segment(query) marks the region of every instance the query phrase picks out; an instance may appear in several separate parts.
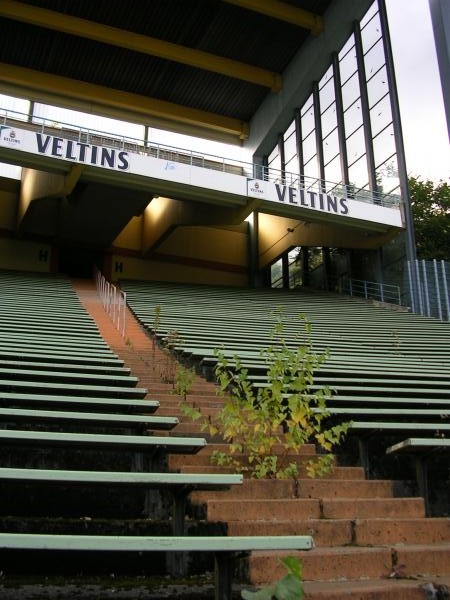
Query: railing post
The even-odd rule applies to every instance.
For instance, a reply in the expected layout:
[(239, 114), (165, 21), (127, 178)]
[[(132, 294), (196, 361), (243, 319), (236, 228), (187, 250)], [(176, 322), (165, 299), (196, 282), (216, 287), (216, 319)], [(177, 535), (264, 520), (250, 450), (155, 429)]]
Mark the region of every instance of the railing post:
[(426, 261), (422, 259), (422, 264), (423, 284), (424, 290), (425, 300), (427, 315), (429, 318), (431, 315), (431, 311), (429, 294), (428, 283), (428, 279), (426, 271)]
[(433, 262), (435, 278), (436, 295), (436, 299), (437, 303), (439, 319), (441, 320), (443, 319), (442, 310), (441, 299), (440, 290), (439, 279), (438, 275), (437, 262), (434, 258)]
[(367, 281), (364, 281), (364, 295), (365, 299), (368, 299), (367, 286)]
[(443, 285), (444, 289), (446, 308), (447, 316), (447, 320), (449, 320), (450, 322), (450, 305), (449, 292), (447, 282), (446, 272), (445, 265), (445, 261), (441, 259), (442, 275)]

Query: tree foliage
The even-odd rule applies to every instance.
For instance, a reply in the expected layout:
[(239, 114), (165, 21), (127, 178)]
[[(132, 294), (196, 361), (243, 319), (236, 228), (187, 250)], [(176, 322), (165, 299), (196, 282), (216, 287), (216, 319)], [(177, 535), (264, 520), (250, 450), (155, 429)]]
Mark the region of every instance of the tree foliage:
[(450, 185), (443, 181), (436, 184), (431, 180), (423, 181), (418, 178), (413, 177), (409, 179), (409, 184), (415, 229), (417, 256), (419, 260), (450, 260)]

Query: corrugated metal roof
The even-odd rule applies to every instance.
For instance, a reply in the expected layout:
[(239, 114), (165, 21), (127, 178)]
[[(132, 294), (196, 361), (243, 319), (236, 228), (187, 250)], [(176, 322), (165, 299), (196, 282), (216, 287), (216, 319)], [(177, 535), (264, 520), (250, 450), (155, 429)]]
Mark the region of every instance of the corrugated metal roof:
[[(7, 63), (137, 94), (248, 121), (270, 90), (262, 86), (118, 47), (12, 20), (1, 18), (2, 42), (0, 46), (0, 61)], [(281, 73), (310, 34), (308, 30), (217, 0), (127, 0), (127, 2), (115, 0), (25, 0), (29, 4), (194, 48)], [(322, 14), (332, 0), (291, 0), (289, 4)]]

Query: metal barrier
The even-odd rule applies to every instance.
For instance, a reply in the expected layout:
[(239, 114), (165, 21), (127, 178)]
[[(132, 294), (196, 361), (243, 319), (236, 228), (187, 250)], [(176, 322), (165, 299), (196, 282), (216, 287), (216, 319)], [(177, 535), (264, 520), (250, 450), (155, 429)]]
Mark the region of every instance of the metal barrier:
[(450, 321), (450, 299), (449, 295), (450, 281), (450, 263), (443, 260), (439, 261), (435, 259), (430, 261), (422, 260), (409, 261), (407, 264), (410, 294), (412, 301), (412, 309), (414, 313), (449, 321)]
[(340, 282), (340, 292), (349, 294), (351, 296), (356, 296), (379, 301), (401, 305), (401, 298), (400, 287), (396, 285), (387, 284), (354, 279), (345, 279)]
[(99, 270), (95, 268), (95, 279), (98, 292), (105, 310), (112, 320), (114, 324), (123, 337), (125, 337), (126, 329), (126, 310), (127, 306), (126, 299), (126, 293), (118, 288), (114, 285), (106, 280)]

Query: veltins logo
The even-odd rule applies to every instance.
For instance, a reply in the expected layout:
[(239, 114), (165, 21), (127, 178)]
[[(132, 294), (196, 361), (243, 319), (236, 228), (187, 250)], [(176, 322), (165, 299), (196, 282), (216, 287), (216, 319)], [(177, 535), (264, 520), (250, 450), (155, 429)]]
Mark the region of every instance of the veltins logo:
[(266, 192), (264, 182), (260, 180), (248, 179), (247, 182), (247, 195), (251, 197), (259, 198), (263, 198)]
[(10, 127), (6, 126), (0, 126), (0, 140), (7, 143), (9, 145), (15, 146), (20, 145), (21, 141), (22, 140), (18, 139), (16, 131)]

